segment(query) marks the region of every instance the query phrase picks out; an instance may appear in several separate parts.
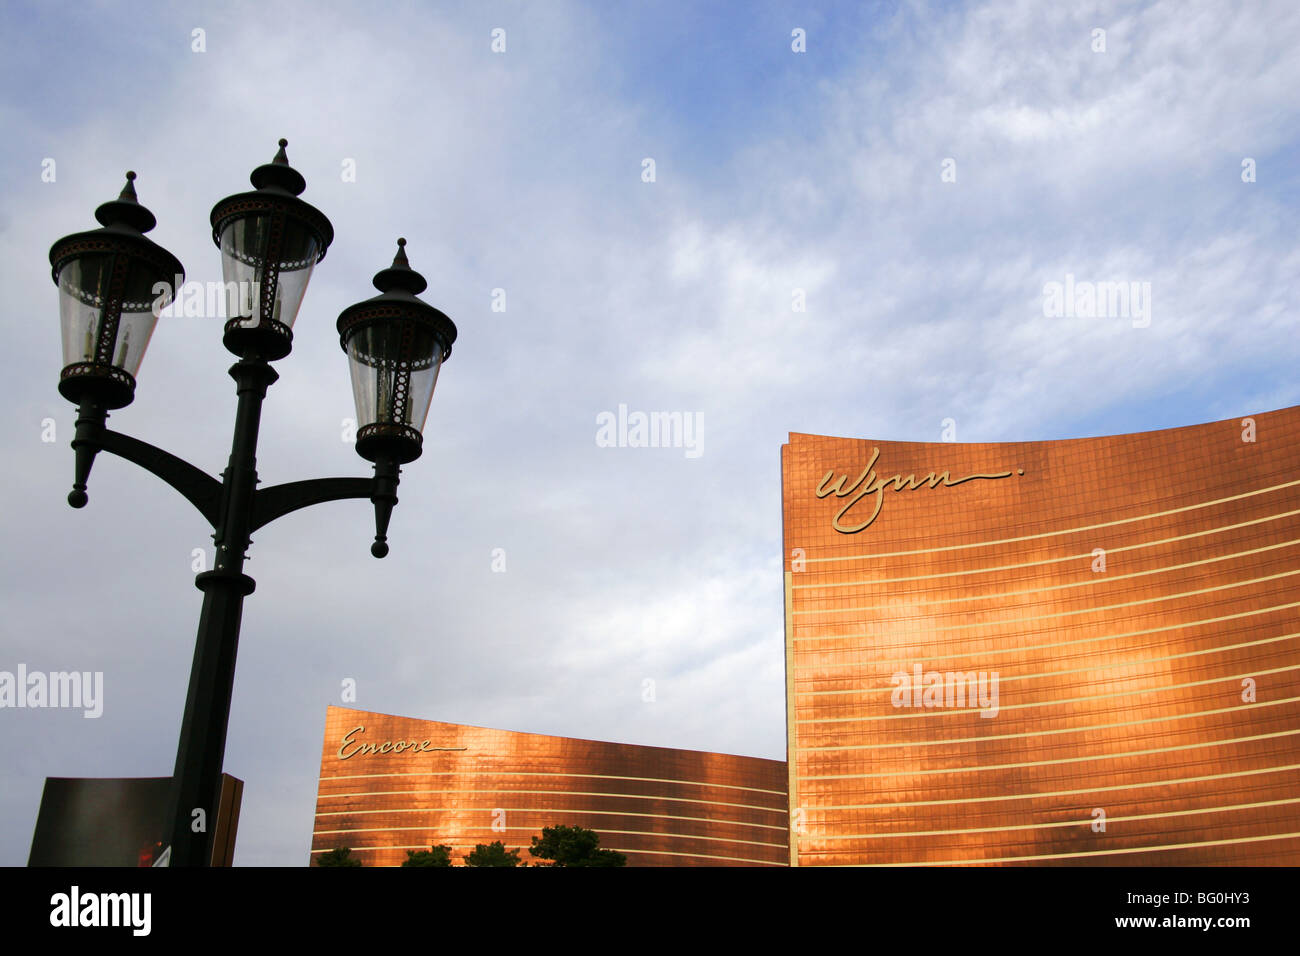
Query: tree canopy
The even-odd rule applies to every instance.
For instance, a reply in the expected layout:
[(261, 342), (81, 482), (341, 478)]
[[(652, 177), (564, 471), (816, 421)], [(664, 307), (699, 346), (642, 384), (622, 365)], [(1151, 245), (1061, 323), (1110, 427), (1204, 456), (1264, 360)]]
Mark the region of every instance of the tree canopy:
[(552, 861), (549, 865), (564, 867), (621, 867), (627, 864), (627, 856), (614, 850), (599, 849), (599, 837), (594, 831), (576, 826), (559, 825), (543, 828), (541, 837), (532, 837), (531, 856)]
[(349, 847), (339, 847), (321, 854), (316, 860), (315, 865), (321, 867), (360, 867), (364, 864), (359, 858), (351, 857), (351, 851)]
[(447, 845), (432, 846), (430, 851), (408, 851), (408, 858), (400, 865), (404, 867), (448, 867), (452, 866), (451, 857), (451, 847)]
[[(507, 850), (501, 841), (495, 841), (490, 844), (478, 844), (473, 851), (463, 857), (466, 866), (477, 867), (516, 867), (521, 865), (520, 857), (520, 850)], [(526, 861), (522, 865), (527, 866)]]
[[(529, 852), (532, 857), (549, 862), (534, 865), (566, 867), (621, 867), (627, 864), (626, 854), (600, 847), (598, 835), (592, 830), (578, 826), (557, 825), (543, 828), (541, 836), (533, 836)], [(521, 849), (507, 849), (501, 840), (488, 844), (479, 844), (469, 853), (461, 857), (465, 865), (472, 867), (528, 867), (529, 863), (520, 859)], [(430, 850), (408, 851), (402, 867), (452, 867), (452, 847), (444, 844), (432, 846)], [(317, 856), (313, 865), (325, 867), (359, 867), (363, 865), (361, 860), (352, 856), (350, 847), (338, 847)]]

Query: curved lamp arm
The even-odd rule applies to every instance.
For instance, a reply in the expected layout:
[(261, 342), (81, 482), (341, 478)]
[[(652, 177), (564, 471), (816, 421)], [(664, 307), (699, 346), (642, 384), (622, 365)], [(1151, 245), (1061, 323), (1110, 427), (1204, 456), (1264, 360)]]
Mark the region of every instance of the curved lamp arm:
[[(111, 453), (134, 463), (154, 474), (183, 495), (216, 530), (221, 524), (222, 483), (185, 460), (148, 443), (106, 428), (107, 411), (101, 406), (88, 402), (80, 406), (73, 445), (76, 455), (76, 479), (68, 500), (73, 507), (84, 507), (88, 500), (86, 484), (95, 456), (102, 451)], [(382, 459), (376, 463), (373, 478), (329, 478), (287, 482), (254, 491), (249, 532), (255, 531), (284, 515), (319, 503), (348, 499), (369, 499), (375, 505), (376, 535), (371, 551), (379, 559), (388, 553), (386, 534), (393, 506), (397, 504), (396, 489), (400, 479), (400, 467), (395, 462)]]
[(76, 508), (84, 507), (88, 500), (86, 492), (87, 481), (95, 456), (101, 451), (109, 452), (136, 464), (157, 476), (183, 495), (215, 529), (219, 521), (222, 487), (218, 480), (175, 455), (142, 441), (106, 428), (107, 410), (95, 403), (85, 401), (79, 409), (73, 446), (76, 459), (76, 475), (73, 488), (68, 497), (69, 503)]

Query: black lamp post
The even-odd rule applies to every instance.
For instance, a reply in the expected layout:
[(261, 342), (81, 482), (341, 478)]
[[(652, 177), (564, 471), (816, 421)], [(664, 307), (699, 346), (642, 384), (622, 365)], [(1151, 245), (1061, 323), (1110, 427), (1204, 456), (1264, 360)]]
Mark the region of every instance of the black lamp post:
[(166, 451), (106, 428), (108, 412), (131, 403), (139, 366), (159, 314), (185, 279), (180, 261), (144, 236), (157, 221), (137, 200), (131, 171), (120, 197), (96, 209), (102, 228), (61, 238), (50, 251), (53, 278), (59, 289), (65, 365), (58, 390), (79, 408), (74, 436), (75, 480), (67, 501), (76, 509), (87, 505), (86, 482), (98, 452), (117, 454), (155, 474), (185, 496), (214, 528), (215, 567), (196, 576), (204, 597), (174, 775), (168, 838), (172, 865), (203, 866), (210, 861), (243, 601), (256, 584), (242, 569), (252, 532), (283, 515), (316, 503), (349, 498), (369, 498), (375, 508), (376, 532), (371, 554), (382, 559), (388, 552), (387, 531), (402, 466), (420, 456), (423, 428), (439, 368), (450, 353), (457, 331), (449, 317), (416, 297), (428, 284), (407, 262), (402, 238), (394, 264), (373, 279), (381, 294), (343, 310), (337, 327), (349, 359), (358, 417), (357, 453), (373, 464), (374, 477), (314, 479), (258, 488), (255, 458), (262, 402), (278, 376), (269, 363), (291, 353), (292, 329), (313, 268), (323, 258), (334, 234), (327, 217), (297, 196), (306, 188), (303, 176), (288, 165), (284, 139), (273, 162), (256, 168), (251, 177), (255, 190), (222, 199), (211, 212), (213, 238), (221, 251), (230, 311), (222, 343), (240, 359), (229, 370), (237, 385), (238, 403), (229, 463), (220, 481)]

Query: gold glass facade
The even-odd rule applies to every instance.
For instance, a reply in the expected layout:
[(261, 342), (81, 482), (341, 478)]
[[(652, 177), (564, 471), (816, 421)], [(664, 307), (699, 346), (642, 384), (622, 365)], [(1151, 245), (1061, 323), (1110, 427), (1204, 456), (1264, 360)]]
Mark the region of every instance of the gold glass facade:
[(989, 863), (1135, 865), (1300, 864), (1300, 407), (1240, 419), (1147, 433), (1063, 441), (974, 444), (865, 441), (792, 434), (782, 453), (786, 597), (786, 645), (791, 861), (800, 865)]
[[(629, 865), (784, 865), (788, 858), (786, 763), (772, 760), (503, 731), (330, 707), (327, 713), (312, 855), (345, 845), (367, 866), (400, 865), (409, 850), (427, 850), (433, 845), (450, 844), (455, 864), (476, 845), (501, 841), (508, 848), (528, 847), (545, 825), (577, 825), (596, 831), (603, 847), (627, 854)], [(520, 860), (534, 862), (525, 849)]]

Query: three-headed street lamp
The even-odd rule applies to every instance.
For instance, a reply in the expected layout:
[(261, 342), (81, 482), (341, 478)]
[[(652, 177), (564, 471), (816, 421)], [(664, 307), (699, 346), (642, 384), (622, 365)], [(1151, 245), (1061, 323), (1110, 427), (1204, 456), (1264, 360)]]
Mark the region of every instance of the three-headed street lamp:
[(98, 452), (109, 452), (136, 463), (171, 485), (193, 504), (214, 529), (215, 567), (195, 577), (204, 597), (176, 763), (167, 834), (171, 865), (204, 866), (210, 862), (243, 601), (256, 583), (242, 571), (252, 533), (282, 515), (320, 502), (367, 497), (374, 505), (376, 533), (370, 552), (379, 559), (388, 553), (387, 532), (402, 466), (421, 456), (423, 431), (439, 369), (449, 356), (458, 330), (446, 315), (417, 297), (428, 284), (408, 263), (402, 238), (392, 265), (373, 277), (380, 294), (344, 309), (336, 323), (341, 345), (348, 357), (357, 415), (356, 453), (373, 465), (373, 477), (312, 479), (258, 488), (255, 459), (262, 403), (279, 374), (269, 364), (291, 353), (294, 324), (314, 266), (323, 259), (334, 235), (329, 219), (301, 198), (306, 179), (288, 164), (283, 138), (274, 160), (251, 173), (254, 190), (225, 198), (211, 210), (213, 240), (220, 249), (228, 304), (222, 343), (239, 359), (229, 370), (237, 385), (238, 404), (229, 461), (220, 481), (170, 453), (105, 427), (109, 411), (131, 404), (142, 358), (162, 308), (174, 299), (185, 275), (180, 261), (145, 236), (157, 222), (137, 200), (132, 171), (119, 197), (95, 210), (101, 228), (64, 237), (49, 250), (53, 279), (59, 289), (64, 363), (58, 391), (78, 407), (74, 440), (75, 478), (68, 500), (75, 509), (87, 505), (87, 480)]

